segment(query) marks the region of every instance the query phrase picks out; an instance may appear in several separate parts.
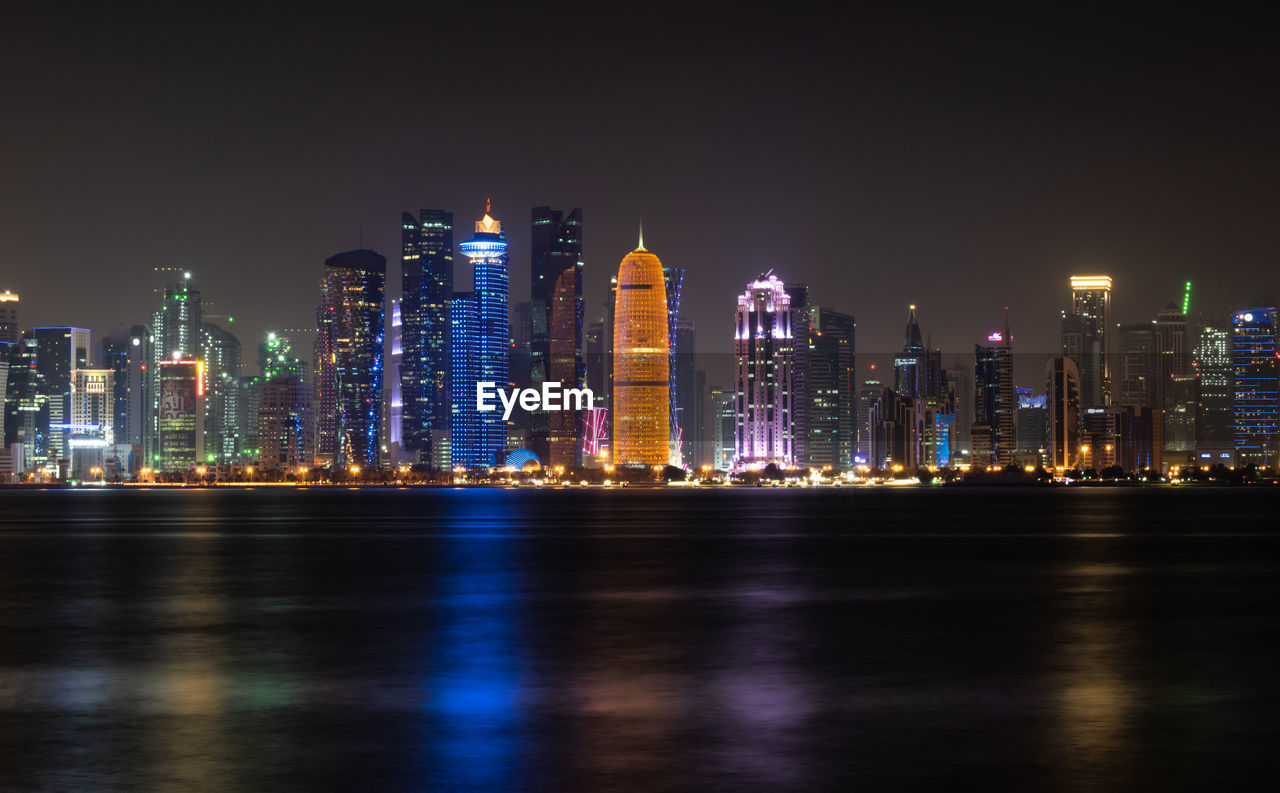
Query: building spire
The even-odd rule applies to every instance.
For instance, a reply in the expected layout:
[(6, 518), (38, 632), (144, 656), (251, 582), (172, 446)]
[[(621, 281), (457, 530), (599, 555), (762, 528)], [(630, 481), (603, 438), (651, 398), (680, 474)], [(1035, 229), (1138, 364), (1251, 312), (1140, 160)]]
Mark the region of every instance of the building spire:
[(491, 213), (491, 201), (490, 197), (486, 197), (486, 205), (485, 214), (487, 215)]
[(643, 221), (640, 217), (639, 224), (638, 245), (637, 250), (646, 250), (643, 243)]

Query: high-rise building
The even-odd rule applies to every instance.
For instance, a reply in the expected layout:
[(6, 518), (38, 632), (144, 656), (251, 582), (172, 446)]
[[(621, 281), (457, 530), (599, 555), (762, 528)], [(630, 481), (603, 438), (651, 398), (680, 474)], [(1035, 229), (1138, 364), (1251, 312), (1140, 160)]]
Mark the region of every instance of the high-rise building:
[(737, 416), (735, 462), (737, 468), (757, 468), (772, 464), (785, 468), (795, 465), (793, 442), (796, 430), (793, 418), (793, 347), (791, 297), (781, 280), (769, 273), (748, 284), (747, 290), (738, 296), (735, 335)]
[(790, 299), (790, 320), (792, 332), (792, 371), (791, 394), (792, 456), (797, 465), (805, 464), (808, 457), (806, 431), (808, 420), (809, 389), (807, 379), (807, 361), (810, 313), (809, 287), (806, 283), (785, 283), (784, 288)]
[(953, 438), (955, 399), (947, 389), (941, 361), (941, 350), (929, 348), (920, 328), (915, 305), (910, 305), (902, 352), (895, 357), (895, 393), (900, 397), (918, 400), (915, 409), (917, 426), (906, 430), (914, 435), (910, 440), (919, 450), (918, 456), (923, 464), (935, 466), (948, 466)]
[[(857, 394), (855, 465), (865, 465), (875, 468), (883, 461), (876, 456), (873, 441), (873, 431), (877, 418), (876, 413), (878, 404), (884, 391), (883, 382), (873, 376), (864, 380)], [(871, 373), (875, 374), (875, 365), (871, 364)]]
[(312, 410), (313, 400), (312, 391), (302, 378), (286, 373), (278, 373), (261, 383), (258, 409), (256, 413), (257, 429), (256, 433), (257, 463), (264, 468), (295, 473), (297, 468), (312, 466), (315, 454), (315, 418)]
[(23, 465), (13, 473), (43, 471), (49, 462), (50, 392), (45, 383), (43, 371), (39, 364), (40, 346), (33, 334), (25, 334), (10, 353), (10, 365), (5, 401), (4, 444), (7, 449), (18, 443), (23, 449)]
[(1013, 380), (1013, 363), (1010, 331), (1007, 318), (1004, 329), (988, 336), (986, 345), (975, 345), (975, 421), (971, 428), (972, 464), (978, 467), (1011, 464), (1016, 447), (1016, 395)]
[(384, 307), (386, 258), (372, 250), (356, 250), (338, 254), (326, 260), (317, 315), (318, 330), (316, 348), (318, 358), (317, 459), (338, 467), (377, 467), (380, 459), (380, 437), (382, 401), (384, 343)]
[(476, 222), (474, 236), (458, 246), (473, 266), (473, 292), (455, 295), (452, 304), (456, 316), (452, 323), (452, 396), (451, 453), (453, 466), (489, 467), (503, 464), (507, 445), (507, 424), (500, 410), (481, 412), (476, 409), (477, 385), (486, 381), (504, 389), (509, 382), (509, 359), (511, 343), (507, 242), (500, 222), (491, 217), (488, 202), (483, 218)]
[(1191, 343), (1186, 315), (1172, 303), (1158, 313), (1154, 324), (1155, 356), (1155, 379), (1156, 396), (1153, 407), (1161, 409), (1164, 423), (1163, 438), (1167, 449), (1173, 451), (1188, 451), (1195, 448), (1194, 424), (1197, 397), (1191, 363)]
[(0, 343), (17, 344), (21, 337), (20, 327), (18, 317), (19, 295), (6, 290), (0, 293)]
[(720, 387), (710, 388), (709, 397), (711, 421), (712, 460), (711, 464), (715, 470), (728, 471), (732, 467), (735, 450), (735, 432), (736, 422), (735, 413), (736, 395), (733, 389)]
[(668, 464), (671, 454), (671, 403), (670, 362), (671, 328), (663, 266), (659, 258), (645, 249), (641, 237), (638, 247), (622, 259), (619, 268), (613, 322), (612, 370), (613, 446), (613, 464), (627, 466), (651, 466)]
[(402, 215), (402, 296), (400, 304), (403, 358), (391, 377), (398, 381), (402, 404), (400, 422), (403, 461), (432, 463), (431, 437), (449, 429), (451, 412), (448, 380), (450, 369), (449, 343), (450, 325), (449, 311), (454, 282), (453, 241), (453, 215), (449, 211), (423, 209), (416, 221), (409, 212)]
[(1280, 352), (1277, 347), (1277, 313), (1275, 307), (1261, 307), (1235, 312), (1232, 317), (1232, 357), (1234, 381), (1234, 443), (1241, 465), (1271, 466), (1277, 461), (1277, 444), (1280, 440)]
[(668, 366), (669, 382), (669, 462), (676, 465), (682, 465), (679, 441), (683, 429), (679, 422), (679, 387), (677, 381), (680, 371), (677, 361), (678, 347), (677, 335), (678, 331), (679, 309), (685, 273), (684, 268), (664, 266), (664, 280), (668, 321), (668, 338), (669, 362)]
[(262, 377), (268, 380), (284, 375), (307, 381), (309, 369), (307, 362), (297, 357), (293, 351), (293, 344), (290, 338), (282, 332), (269, 331), (265, 340), (258, 344), (257, 362)]
[(153, 461), (154, 447), (153, 425), (151, 421), (153, 400), (150, 389), (154, 381), (149, 371), (153, 367), (152, 336), (151, 329), (144, 325), (134, 325), (130, 327), (120, 326), (103, 339), (103, 367), (112, 371), (112, 405), (116, 470), (122, 474), (133, 472)]
[[(542, 382), (560, 382), (564, 388), (580, 388), (586, 378), (583, 327), (585, 305), (583, 300), (582, 211), (576, 207), (567, 214), (544, 206), (532, 208), (530, 319), (530, 387), (541, 388)], [(581, 422), (577, 410), (536, 412), (530, 415), (530, 449), (544, 461), (552, 465), (577, 466), (581, 457), (578, 429)]]
[(1110, 327), (1110, 311), (1112, 280), (1109, 276), (1071, 276), (1070, 281), (1072, 292), (1072, 313), (1064, 317), (1063, 330), (1063, 354), (1073, 359), (1079, 367), (1081, 376), (1082, 400), (1084, 407), (1103, 407), (1111, 403), (1111, 373), (1109, 353)]
[(77, 368), (72, 372), (69, 449), (69, 476), (79, 479), (101, 478), (114, 441), (112, 373), (110, 369)]
[(393, 467), (397, 467), (403, 462), (410, 462), (407, 457), (402, 455), (403, 437), (403, 408), (402, 381), (400, 376), (403, 354), (401, 300), (397, 299), (391, 301), (389, 333), (390, 346), (389, 389), (384, 388), (384, 436), (390, 458), (388, 462)]
[(818, 306), (809, 306), (808, 339), (805, 361), (806, 401), (805, 462), (807, 466), (818, 469), (849, 470), (854, 464), (856, 436), (854, 401), (855, 343), (856, 323), (853, 316)]
[(1149, 407), (1155, 405), (1155, 329), (1153, 323), (1142, 323), (1122, 324), (1117, 327), (1119, 376), (1115, 400), (1119, 405)]
[(1044, 461), (1039, 458), (1048, 449), (1047, 428), (1047, 407), (1045, 394), (1037, 395), (1029, 388), (1017, 388), (1018, 407), (1016, 417), (1017, 451), (1027, 459), (1034, 455), (1038, 463)]
[(1079, 465), (1081, 438), (1080, 375), (1075, 363), (1067, 356), (1055, 356), (1049, 360), (1046, 366), (1046, 422), (1050, 465), (1056, 469), (1073, 470)]
[(158, 424), (158, 461), (154, 468), (162, 473), (180, 473), (189, 471), (204, 462), (205, 379), (204, 362), (200, 360), (183, 359), (176, 355), (169, 360), (160, 361), (158, 365), (159, 401)]
[(947, 392), (953, 401), (954, 411), (951, 440), (952, 463), (961, 462), (968, 456), (970, 448), (970, 428), (974, 422), (973, 399), (974, 395), (973, 372), (969, 366), (957, 365), (944, 370), (944, 377)]
[(1230, 332), (1220, 328), (1207, 326), (1202, 328), (1194, 350), (1193, 368), (1198, 379), (1199, 400), (1197, 407), (1196, 435), (1198, 448), (1227, 449), (1233, 446), (1233, 376)]
[(38, 364), (43, 375), (43, 383), (49, 397), (49, 413), (48, 446), (49, 462), (56, 464), (69, 459), (71, 428), (70, 414), (72, 372), (77, 368), (87, 368), (92, 364), (90, 331), (82, 328), (62, 327), (43, 327), (33, 329), (33, 336), (39, 346)]
[(703, 396), (698, 387), (698, 374), (696, 354), (696, 329), (693, 320), (681, 319), (676, 322), (675, 353), (672, 357), (673, 364), (676, 368), (673, 380), (676, 391), (677, 412), (676, 417), (678, 432), (680, 461), (688, 467), (695, 463), (695, 449), (700, 439), (698, 435), (700, 424), (700, 406)]
[(202, 340), (202, 359), (205, 363), (206, 390), (205, 449), (205, 461), (211, 464), (229, 464), (252, 461), (255, 455), (242, 455), (243, 441), (239, 401), (241, 394), (240, 380), (242, 376), (242, 345), (232, 333), (210, 322), (203, 322), (201, 326)]

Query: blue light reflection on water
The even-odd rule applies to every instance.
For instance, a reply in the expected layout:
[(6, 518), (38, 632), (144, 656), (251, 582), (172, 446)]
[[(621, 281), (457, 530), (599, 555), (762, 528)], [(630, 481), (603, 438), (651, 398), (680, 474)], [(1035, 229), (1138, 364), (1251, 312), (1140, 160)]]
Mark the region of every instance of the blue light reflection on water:
[(519, 780), (525, 717), (521, 694), (523, 667), (518, 629), (518, 578), (510, 499), (479, 491), (460, 496), (449, 517), (451, 525), (475, 535), (457, 533), (443, 539), (444, 570), (434, 596), (435, 628), (425, 649), (423, 669), (425, 723), (421, 781), (423, 790), (452, 789), (511, 790)]

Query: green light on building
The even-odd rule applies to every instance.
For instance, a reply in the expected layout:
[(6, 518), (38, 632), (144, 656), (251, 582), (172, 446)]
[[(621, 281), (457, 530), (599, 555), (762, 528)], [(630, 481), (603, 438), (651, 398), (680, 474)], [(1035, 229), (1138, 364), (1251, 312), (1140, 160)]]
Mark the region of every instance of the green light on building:
[(1184, 294), (1182, 306), (1182, 312), (1184, 316), (1189, 315), (1189, 310), (1192, 282), (1188, 280), (1185, 284)]

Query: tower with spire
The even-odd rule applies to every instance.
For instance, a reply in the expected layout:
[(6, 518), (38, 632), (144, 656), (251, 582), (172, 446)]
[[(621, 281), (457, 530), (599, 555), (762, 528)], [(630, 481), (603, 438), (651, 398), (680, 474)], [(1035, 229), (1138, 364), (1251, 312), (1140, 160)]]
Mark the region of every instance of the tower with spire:
[(460, 243), (459, 248), (473, 267), (473, 292), (455, 294), (451, 304), (451, 391), (452, 409), (450, 427), (451, 459), (454, 466), (477, 468), (499, 465), (506, 456), (506, 423), (500, 411), (479, 412), (476, 408), (477, 383), (492, 382), (503, 388), (508, 383), (510, 344), (508, 245), (500, 222), (491, 216), (491, 202), (487, 199), (484, 217), (475, 223), (475, 233), (471, 239)]

